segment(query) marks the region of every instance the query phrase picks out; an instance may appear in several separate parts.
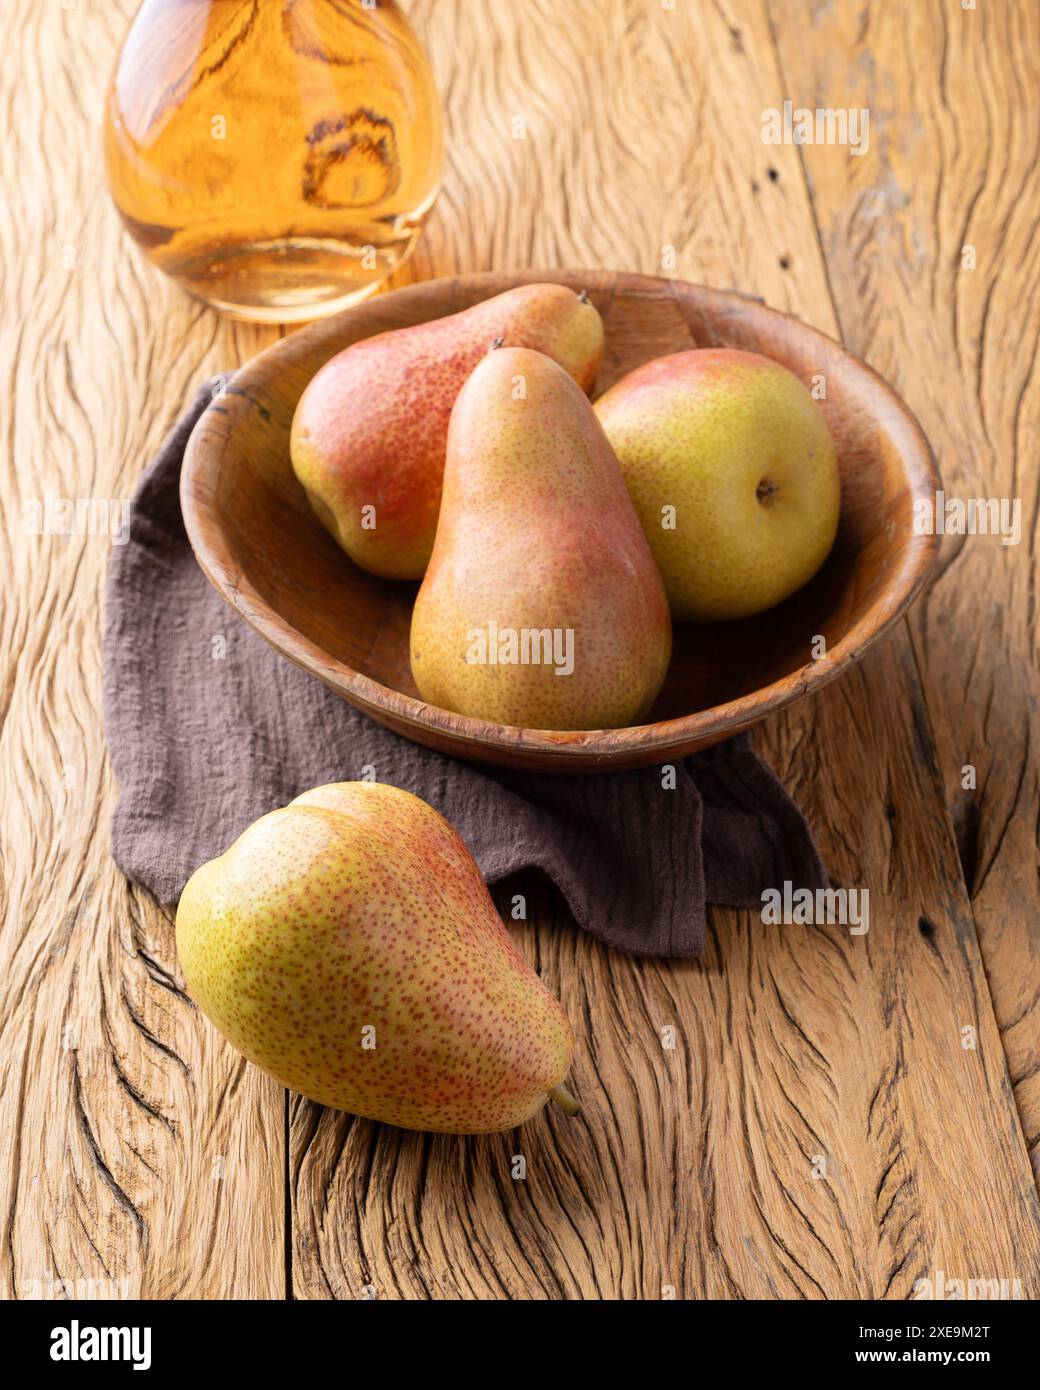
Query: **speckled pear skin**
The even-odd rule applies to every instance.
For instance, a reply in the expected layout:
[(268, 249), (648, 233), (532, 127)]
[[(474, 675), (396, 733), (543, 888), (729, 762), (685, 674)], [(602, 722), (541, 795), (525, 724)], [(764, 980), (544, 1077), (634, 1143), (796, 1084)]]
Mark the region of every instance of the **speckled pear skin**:
[[(320, 520), (356, 564), (387, 578), (420, 579), (426, 570), (436, 528), (450, 413), (459, 389), (493, 340), (539, 349), (556, 359), (587, 392), (593, 388), (604, 349), (603, 323), (596, 309), (565, 285), (536, 284), (515, 288), (451, 316), (378, 335), (347, 347), (322, 367), (305, 389), (294, 416), (290, 444), (293, 468)], [(375, 527), (365, 527), (365, 507), (374, 507)]]
[[(689, 350), (652, 360), (631, 372), (596, 401), (595, 410), (619, 458), (626, 482), (663, 578), (674, 619), (707, 622), (741, 618), (772, 608), (807, 582), (823, 564), (835, 541), (840, 513), (840, 481), (835, 444), (822, 411), (800, 380), (781, 364), (761, 355), (734, 349)], [(662, 507), (674, 508), (674, 528), (662, 527)]]
[[(423, 699), (442, 708), (501, 724), (531, 729), (582, 730), (627, 726), (647, 713), (664, 679), (671, 651), (671, 626), (665, 593), (614, 455), (586, 397), (566, 372), (546, 356), (525, 348), (499, 348), (480, 361), (459, 395), (451, 417), (441, 514), (429, 568), (414, 605), (410, 639), (411, 669)], [(492, 630), (573, 632), (573, 672), (562, 676), (546, 661), (508, 664), (481, 662), (472, 635), (482, 630), (490, 637)]]
[[(573, 1035), (561, 1007), (512, 943), (465, 843), (445, 819), (419, 798), (385, 784), (350, 782), (319, 787), (253, 823), (223, 855), (202, 866), (190, 879), (179, 903), (176, 928), (178, 954), (191, 997), (224, 1036), (248, 1058), (289, 1088), (325, 1105), (409, 1129), (462, 1133), (511, 1130), (537, 1113), (571, 1066)], [(362, 1047), (364, 1028), (374, 1028), (375, 1049)]]

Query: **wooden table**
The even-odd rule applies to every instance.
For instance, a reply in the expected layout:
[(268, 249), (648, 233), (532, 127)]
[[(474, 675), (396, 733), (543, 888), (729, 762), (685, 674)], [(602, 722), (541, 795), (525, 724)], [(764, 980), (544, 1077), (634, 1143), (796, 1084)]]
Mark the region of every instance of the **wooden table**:
[[(841, 338), (891, 380), (924, 423), (951, 495), (1022, 498), (1022, 543), (983, 536), (947, 537), (942, 575), (902, 626), (839, 684), (758, 729), (758, 744), (807, 813), (838, 884), (870, 888), (870, 931), (764, 927), (756, 914), (714, 910), (701, 963), (629, 960), (580, 936), (549, 889), (529, 883), (538, 925), (516, 933), (576, 1023), (581, 1120), (547, 1117), (512, 1135), (474, 1140), (403, 1133), (329, 1112), (286, 1093), (227, 1048), (181, 990), (170, 915), (120, 877), (108, 855), (113, 788), (100, 720), (100, 618), (107, 540), (28, 535), (23, 508), (45, 494), (123, 498), (196, 382), (250, 358), (275, 332), (232, 324), (185, 298), (134, 254), (106, 197), (97, 139), (105, 81), (133, 9), (132, 0), (11, 1), (5, 27), (2, 402), (3, 673), (0, 772), (5, 922), (0, 973), (4, 1297), (93, 1289), (148, 1297), (409, 1298), (909, 1297), (918, 1278), (1007, 1278), (1040, 1297), (1040, 1212), (1030, 1159), (1040, 1156), (1037, 618), (1040, 398), (1040, 11), (1031, 0), (906, 0), (674, 0), (475, 0), (410, 3), (446, 99), (449, 163), (440, 205), (404, 280), (501, 266), (606, 266), (665, 274), (751, 292)], [(870, 108), (869, 149), (762, 144), (762, 112), (788, 99), (801, 107)], [(511, 1180), (513, 1153), (526, 1155), (527, 1180)], [(527, 116), (527, 140), (510, 138), (513, 115)]]

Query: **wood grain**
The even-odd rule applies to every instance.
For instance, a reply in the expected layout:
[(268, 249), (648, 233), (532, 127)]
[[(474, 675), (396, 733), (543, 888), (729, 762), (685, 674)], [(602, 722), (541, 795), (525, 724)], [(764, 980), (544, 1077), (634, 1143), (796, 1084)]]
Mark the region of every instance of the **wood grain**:
[[(973, 11), (931, 0), (896, 8), (873, 1), (861, 7), (819, 7), (809, 29), (777, 6), (776, 23), (786, 87), (798, 105), (869, 107), (874, 124), (867, 155), (846, 160), (825, 147), (805, 147), (802, 153), (843, 338), (910, 396), (938, 453), (949, 496), (1020, 499), (1022, 535), (1018, 544), (1005, 546), (994, 536), (947, 536), (942, 577), (913, 619), (914, 643), (928, 692), (940, 768), (1016, 1096), (1038, 1178), (1040, 1174), (1040, 811), (1037, 616), (1040, 402), (1040, 111), (1031, 96), (1040, 80), (1040, 10), (1029, 4), (980, 5)], [(965, 787), (966, 768), (974, 769), (975, 787)]]
[[(561, 998), (577, 1030), (581, 1119), (549, 1118), (497, 1140), (401, 1135), (291, 1098), (239, 1061), (182, 996), (168, 917), (122, 881), (107, 857), (112, 788), (100, 722), (99, 624), (107, 539), (28, 535), (22, 504), (45, 493), (122, 498), (197, 380), (245, 361), (277, 334), (220, 323), (138, 261), (106, 200), (96, 136), (107, 72), (133, 6), (8, 5), (0, 259), (6, 288), (0, 409), (10, 462), (0, 486), (0, 534), (5, 570), (0, 798), (4, 920), (0, 965), (3, 1294), (61, 1296), (65, 1281), (106, 1280), (146, 1296), (459, 1298), (907, 1297), (919, 1275), (1020, 1278), (1026, 1296), (1040, 1296), (1040, 1215), (1010, 1077), (1034, 1139), (1036, 947), (1015, 924), (1035, 887), (1035, 777), (1032, 550), (1009, 556), (964, 545), (909, 637), (903, 624), (841, 682), (760, 726), (759, 745), (806, 810), (838, 884), (870, 888), (871, 931), (855, 939), (839, 928), (766, 927), (754, 916), (716, 910), (701, 963), (631, 961), (582, 938), (545, 884), (524, 882), (532, 917), (516, 938)], [(759, 0), (661, 6), (638, 0), (444, 4), (409, 4), (446, 98), (449, 170), (427, 237), (400, 282), (475, 270), (580, 265), (675, 276), (757, 295), (848, 341), (890, 376), (938, 442), (942, 467), (965, 488), (990, 475), (1033, 500), (1024, 442), (1035, 437), (1035, 133), (1027, 4), (987, 5), (981, 45), (947, 6), (813, 5), (800, 28)], [(791, 72), (854, 71), (874, 65), (878, 106), (912, 144), (883, 170), (835, 151), (761, 145), (761, 109), (782, 102)], [(991, 255), (975, 281), (956, 273), (951, 259), (964, 226)], [(974, 757), (981, 771), (975, 815), (960, 816), (953, 767)], [(877, 216), (854, 201), (859, 178), (881, 188)], [(949, 807), (968, 847), (969, 898)], [(975, 934), (981, 925), (998, 1017)], [(527, 140), (511, 138), (515, 115), (527, 115)]]
[(129, 247), (106, 198), (98, 133), (105, 81), (133, 8), (130, 4), (67, 8), (23, 0), (8, 8), (13, 61), (5, 65), (3, 179), (9, 193), (0, 227), (6, 303), (0, 365), (5, 386), (0, 408), (9, 461), (0, 495), (5, 594), (1, 612), (4, 674), (0, 771), (5, 925), (0, 945), (3, 1296), (57, 1296), (82, 1290), (148, 1296), (276, 1296), (284, 1292), (284, 1094), (223, 1045), (179, 988), (171, 919), (123, 881), (110, 861), (107, 830), (113, 793), (101, 725), (100, 614), (110, 541), (106, 535), (32, 535), (24, 525), (26, 504), (47, 496), (124, 499), (197, 379), (249, 356), (276, 334), (221, 323), (150, 272)]

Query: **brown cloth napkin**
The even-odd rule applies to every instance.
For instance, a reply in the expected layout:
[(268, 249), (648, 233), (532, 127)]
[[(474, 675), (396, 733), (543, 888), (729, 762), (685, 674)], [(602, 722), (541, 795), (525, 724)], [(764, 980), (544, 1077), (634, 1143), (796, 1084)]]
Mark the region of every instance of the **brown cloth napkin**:
[(532, 865), (544, 871), (560, 889), (580, 927), (613, 946), (649, 956), (695, 956), (702, 952), (706, 903), (754, 907), (767, 887), (825, 887), (826, 875), (803, 818), (779, 782), (742, 736), (676, 764), (676, 788), (664, 789), (661, 768), (585, 776), (523, 774), (471, 766), (415, 745), (369, 720), (280, 656), (234, 614), (198, 569), (187, 539), (177, 498), (180, 467), (188, 435), (213, 394), (207, 382), (143, 474), (127, 513), (129, 540), (114, 549), (107, 582), (104, 695), (105, 721), (119, 792), (112, 828), (113, 855), (123, 872), (165, 902), (174, 902), (194, 868), (223, 851), (254, 819), (316, 785), (370, 775), (423, 797), (457, 826), (489, 883)]

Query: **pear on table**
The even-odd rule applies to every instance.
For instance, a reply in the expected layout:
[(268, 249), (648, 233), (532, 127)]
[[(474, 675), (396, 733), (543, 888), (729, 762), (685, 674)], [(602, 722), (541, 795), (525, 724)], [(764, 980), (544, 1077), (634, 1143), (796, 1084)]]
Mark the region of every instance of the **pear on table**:
[(362, 568), (386, 578), (421, 578), (428, 562), (437, 523), (449, 419), (456, 395), (493, 340), (537, 349), (554, 358), (587, 392), (592, 390), (603, 352), (604, 339), (602, 319), (587, 297), (562, 285), (546, 283), (517, 287), (458, 313), (364, 339), (344, 349), (318, 371), (302, 395), (294, 417), (289, 445), (293, 468), (315, 512), (345, 552)]
[(462, 388), (451, 416), (440, 518), (430, 564), (414, 606), (410, 636), (412, 673), (422, 698), (449, 711), (507, 725), (536, 729), (581, 730), (631, 725), (647, 713), (663, 681), (671, 650), (671, 626), (664, 589), (626, 489), (616, 458), (580, 386), (553, 360), (531, 349), (503, 347), (486, 354)]
[(185, 887), (177, 912), (177, 949), (190, 994), (220, 1032), (248, 1058), (289, 1088), (323, 1104), (410, 1129), (468, 1133), (509, 1130), (535, 1115), (552, 1096), (571, 1114), (578, 1108), (562, 1083), (572, 1061), (573, 1035), (561, 1007), (512, 943), (465, 843), (445, 819), (419, 798), (394, 787), (353, 781), (319, 787), (259, 819), (222, 855), (199, 868)]
[(653, 360), (632, 371), (596, 401), (595, 410), (617, 455), (640, 520), (664, 580), (674, 619), (705, 622), (746, 617), (773, 607), (805, 584), (823, 564), (835, 540), (840, 512), (840, 485), (835, 445), (823, 413), (804, 385), (781, 364), (758, 354), (732, 349), (689, 350)]

